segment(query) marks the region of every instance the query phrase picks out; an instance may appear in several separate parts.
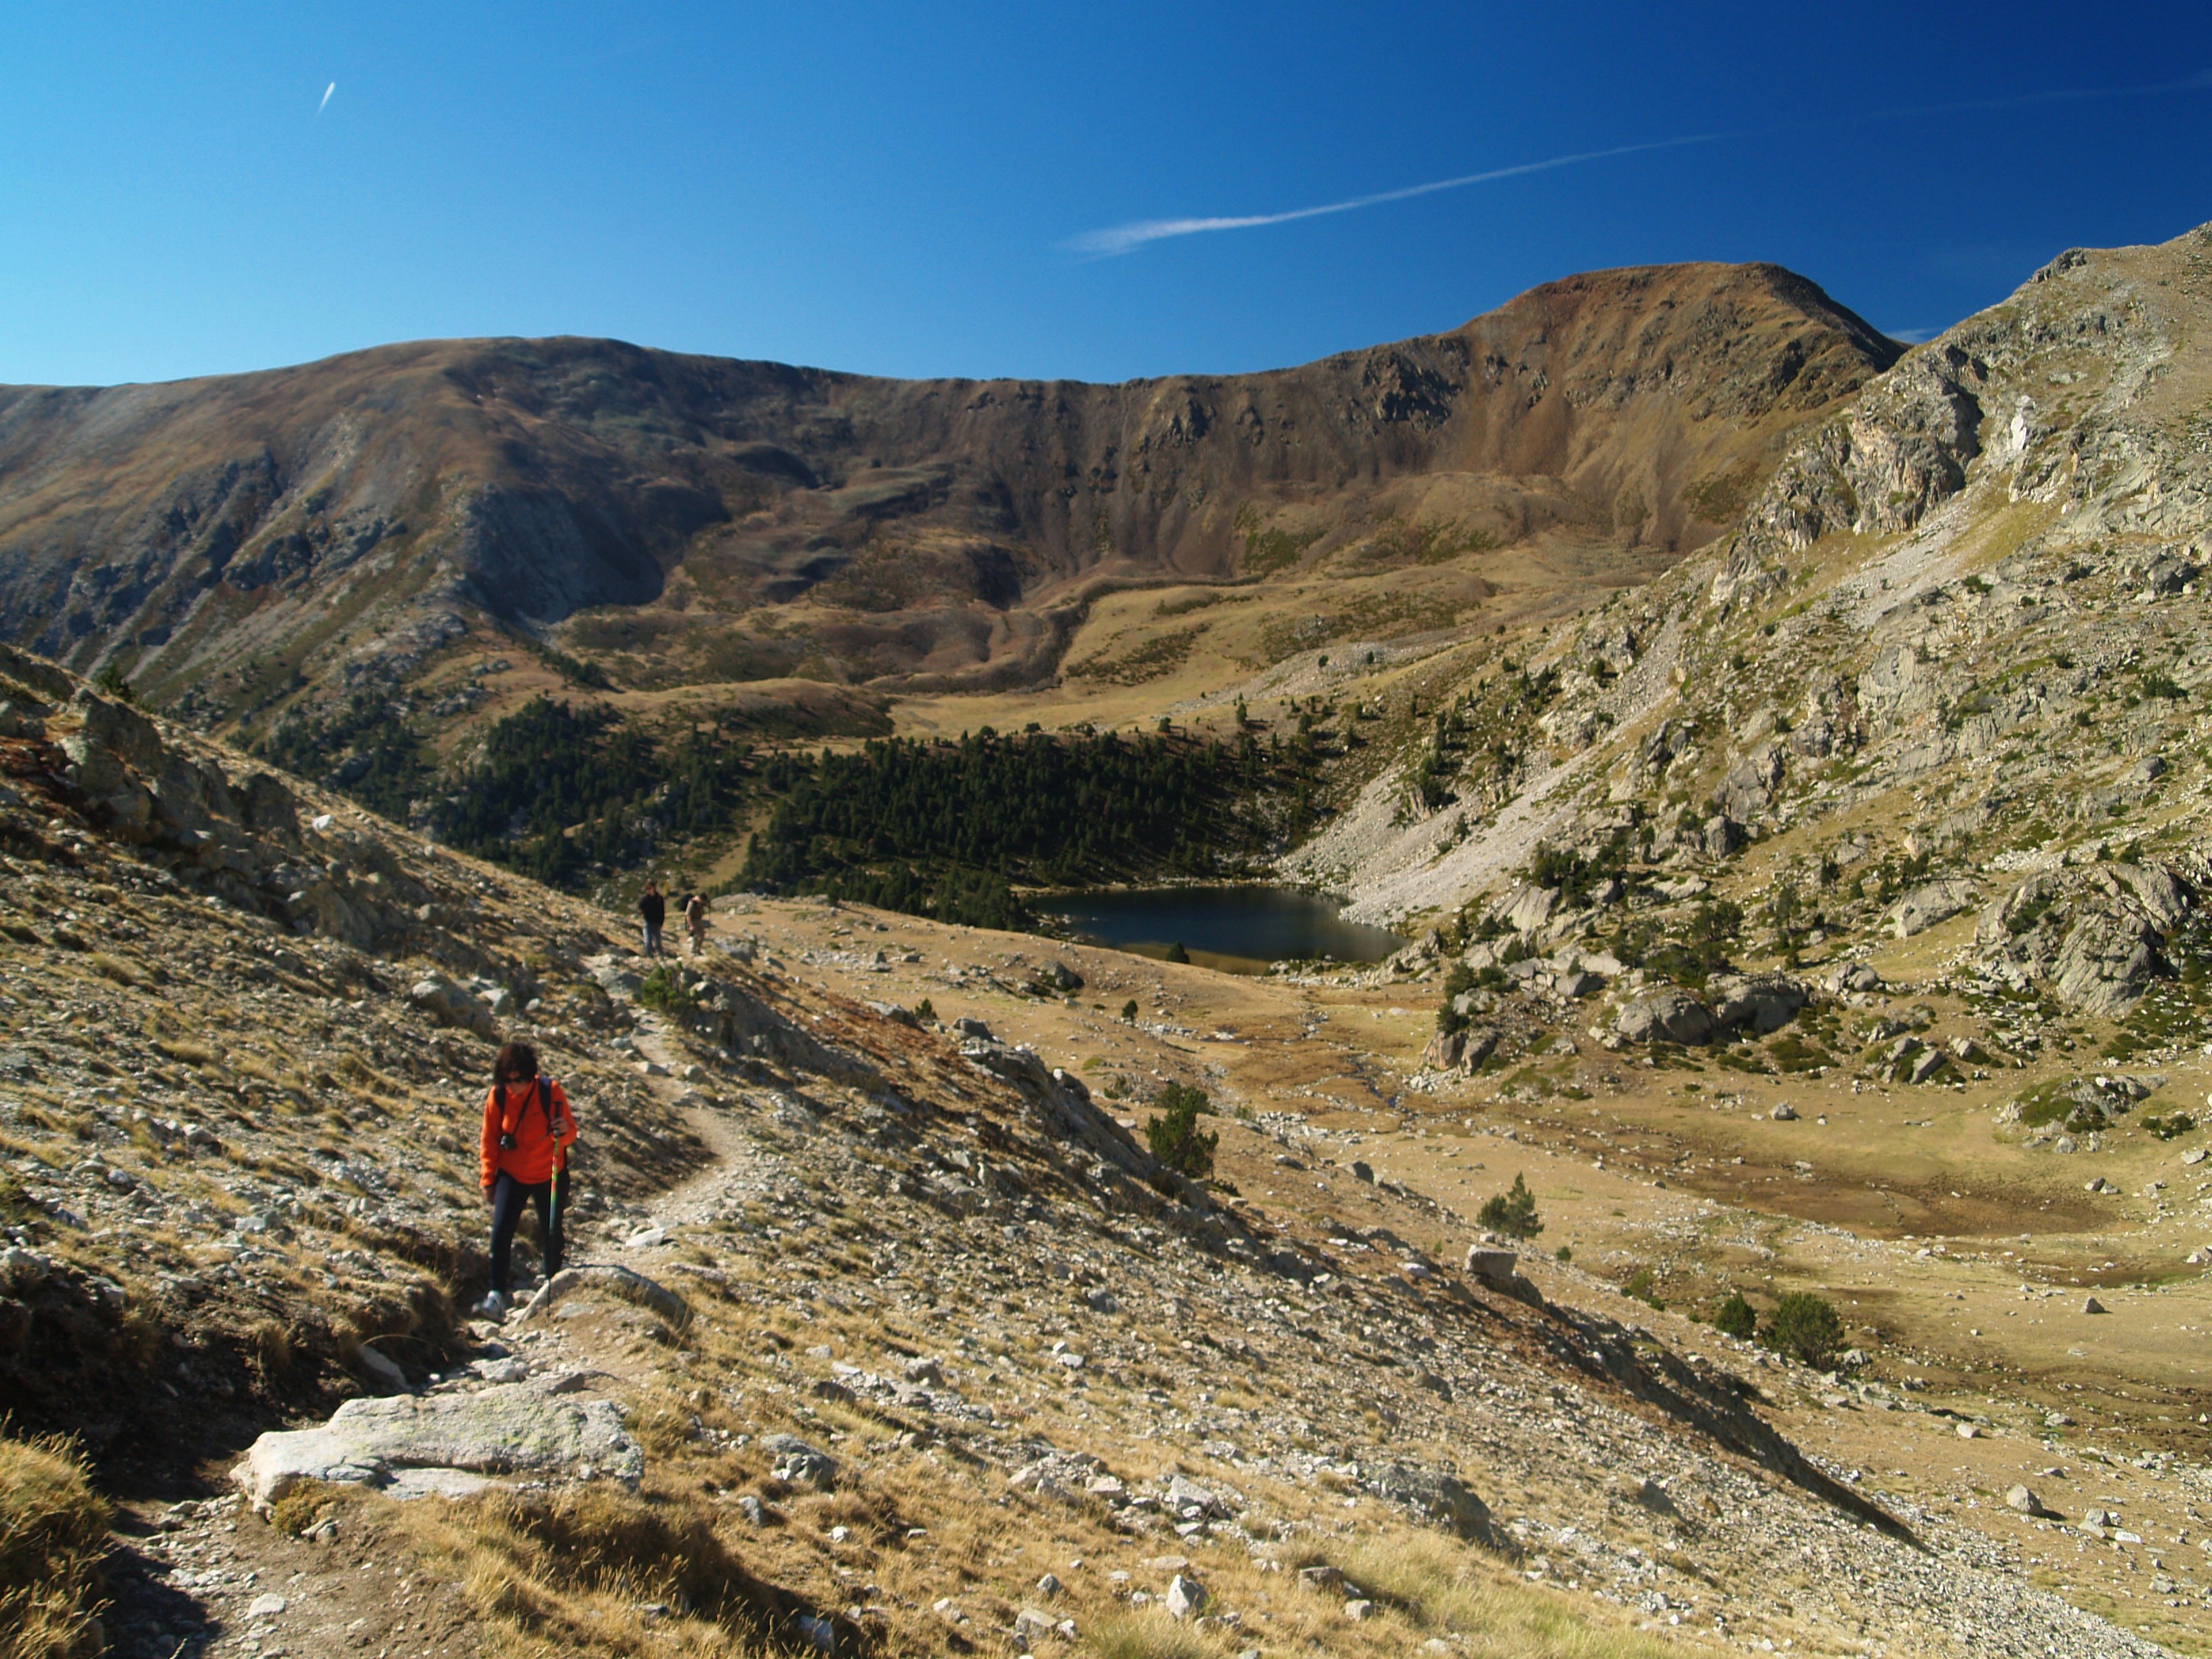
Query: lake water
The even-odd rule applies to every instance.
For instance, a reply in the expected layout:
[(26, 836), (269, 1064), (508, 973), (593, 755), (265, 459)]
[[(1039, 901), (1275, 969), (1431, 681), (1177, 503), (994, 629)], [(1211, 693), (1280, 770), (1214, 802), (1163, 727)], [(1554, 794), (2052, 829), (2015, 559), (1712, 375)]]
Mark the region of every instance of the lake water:
[(1381, 928), (1346, 921), (1336, 902), (1292, 889), (1256, 884), (1095, 890), (1052, 894), (1035, 901), (1039, 910), (1063, 920), (1079, 939), (1157, 957), (1179, 942), (1195, 963), (1251, 974), (1278, 960), (1329, 957), (1346, 962), (1378, 962), (1402, 947), (1406, 941)]

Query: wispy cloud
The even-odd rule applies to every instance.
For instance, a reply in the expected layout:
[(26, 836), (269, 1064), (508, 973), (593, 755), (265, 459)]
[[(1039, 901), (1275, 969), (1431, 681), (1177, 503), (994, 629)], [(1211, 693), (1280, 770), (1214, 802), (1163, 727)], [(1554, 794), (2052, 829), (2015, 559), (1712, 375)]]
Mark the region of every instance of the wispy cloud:
[(1504, 179), (1554, 170), (1621, 156), (1700, 145), (1729, 138), (1769, 138), (1904, 117), (1975, 113), (2080, 101), (2212, 90), (2212, 70), (2179, 80), (2136, 87), (2057, 88), (1946, 103), (1863, 112), (1841, 118), (1725, 132), (1708, 132), (1579, 152), (1464, 174), (1338, 201), (1267, 213), (1163, 218), (1133, 221), (1080, 234), (1060, 245), (1067, 251), (1103, 258), (1126, 255), (1154, 242), (1206, 234), (1262, 228), (1358, 210)]
[(317, 117), (319, 118), (326, 107), (336, 90), (336, 84), (334, 81), (327, 86), (318, 106)]
[(1920, 327), (1917, 328), (1889, 328), (1882, 331), (1889, 338), (1909, 344), (1924, 343), (1943, 331), (1940, 327)]
[(1265, 214), (1141, 220), (1087, 233), (1063, 244), (1069, 250), (1100, 257), (1121, 256), (1154, 241), (1207, 233), (1266, 227), (1347, 212), (1509, 178), (1548, 171), (1605, 159), (1711, 143), (1729, 134), (1708, 133), (1579, 152), (1436, 180), (1335, 202)]

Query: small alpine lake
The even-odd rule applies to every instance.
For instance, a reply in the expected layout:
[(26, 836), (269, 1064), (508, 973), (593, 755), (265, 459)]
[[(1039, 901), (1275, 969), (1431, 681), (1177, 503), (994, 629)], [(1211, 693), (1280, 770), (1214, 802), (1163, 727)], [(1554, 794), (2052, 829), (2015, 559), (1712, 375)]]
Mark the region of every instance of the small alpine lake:
[(1331, 957), (1341, 962), (1380, 962), (1407, 943), (1386, 930), (1344, 920), (1336, 902), (1299, 890), (1262, 884), (1078, 890), (1037, 895), (1030, 901), (1038, 911), (1065, 924), (1078, 939), (1162, 958), (1180, 945), (1193, 963), (1228, 971), (1256, 975), (1279, 960)]

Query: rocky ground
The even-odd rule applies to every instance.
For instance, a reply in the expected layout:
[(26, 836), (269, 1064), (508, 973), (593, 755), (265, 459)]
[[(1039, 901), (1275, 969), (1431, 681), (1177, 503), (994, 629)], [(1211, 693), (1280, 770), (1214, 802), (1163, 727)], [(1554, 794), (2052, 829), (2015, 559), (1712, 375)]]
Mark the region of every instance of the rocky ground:
[[(2158, 1634), (2189, 1633), (2202, 1592), (2118, 1492), (2094, 1521), (2045, 1480), (2051, 1516), (1988, 1513), (1983, 1492), (2039, 1439), (2032, 1420), (1993, 1402), (1970, 1442), (1904, 1389), (1819, 1377), (1623, 1297), (1579, 1267), (1540, 1260), (1468, 1267), (1467, 1208), (1525, 1145), (1506, 1112), (1441, 1143), (1449, 1122), (1399, 1112), (1426, 1015), (1352, 975), (1254, 981), (800, 902), (726, 915), (711, 957), (674, 973), (635, 957), (614, 919), (448, 855), (13, 655), (4, 690), (4, 1132), (9, 1406), (21, 1426), (76, 1431), (127, 1506), (109, 1632), (119, 1653), (460, 1653), (522, 1641), (614, 1652), (726, 1640), (926, 1651), (1060, 1650), (1163, 1640), (1179, 1618), (1221, 1650), (1551, 1651), (1574, 1629), (1607, 1651), (1676, 1640), (1827, 1651), (2151, 1652), (2149, 1643), (2071, 1604), (2035, 1557), (2105, 1546), (2165, 1607)], [(594, 1267), (501, 1327), (465, 1316), (481, 1281), (474, 1105), (493, 1033), (533, 1035), (586, 1116), (577, 1257)], [(1141, 1148), (1142, 1101), (1170, 1076), (1205, 1083), (1222, 1109), (1218, 1187), (1170, 1176)], [(1929, 1474), (1936, 1437), (1965, 1479), (1894, 1482), (1871, 1454)], [(1580, 1224), (1576, 1200), (1536, 1164), (1553, 1221), (1545, 1244)], [(2170, 1452), (2141, 1476), (2185, 1498), (2193, 1474)], [(1764, 1224), (1745, 1208), (1701, 1220), (1716, 1233)], [(1491, 1164), (1472, 1190), (1450, 1186), (1458, 1159)], [(311, 1442), (258, 1437), (327, 1424)]]

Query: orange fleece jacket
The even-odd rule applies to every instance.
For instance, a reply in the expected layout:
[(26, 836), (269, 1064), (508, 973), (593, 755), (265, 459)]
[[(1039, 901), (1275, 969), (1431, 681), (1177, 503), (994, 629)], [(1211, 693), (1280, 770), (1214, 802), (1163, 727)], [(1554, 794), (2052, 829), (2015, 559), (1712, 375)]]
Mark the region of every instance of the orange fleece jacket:
[[(481, 1186), (489, 1191), (502, 1170), (526, 1185), (550, 1181), (580, 1133), (567, 1095), (559, 1082), (546, 1079), (529, 1084), (495, 1085), (486, 1095), (481, 1147)], [(539, 1081), (544, 1084), (552, 1122), (549, 1132), (548, 1112), (539, 1108)], [(502, 1135), (514, 1137), (514, 1149), (502, 1151), (498, 1144)]]

